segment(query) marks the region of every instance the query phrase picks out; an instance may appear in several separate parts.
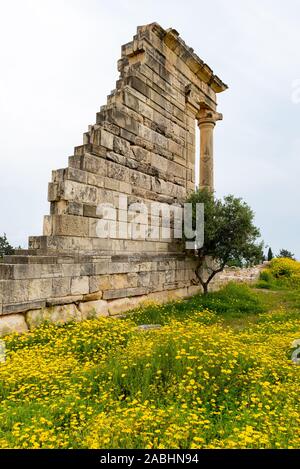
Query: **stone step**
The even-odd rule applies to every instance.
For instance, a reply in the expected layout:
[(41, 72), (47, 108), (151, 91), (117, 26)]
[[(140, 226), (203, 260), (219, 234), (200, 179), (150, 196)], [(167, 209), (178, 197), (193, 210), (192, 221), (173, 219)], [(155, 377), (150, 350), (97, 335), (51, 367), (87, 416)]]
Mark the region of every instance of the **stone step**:
[(30, 255), (33, 256), (37, 254), (37, 251), (33, 249), (25, 249), (21, 248), (19, 249), (15, 249), (14, 251), (14, 255), (26, 256)]
[(57, 263), (58, 257), (54, 255), (54, 256), (29, 255), (7, 255), (5, 256), (4, 257), (4, 263), (9, 264), (30, 264), (34, 263), (35, 264), (53, 264)]
[(115, 252), (115, 254), (144, 252), (160, 254), (167, 252), (178, 252), (182, 251), (182, 246), (176, 239), (172, 243), (165, 241), (160, 241), (120, 239), (115, 239), (80, 236), (69, 236), (56, 235), (52, 236), (29, 236), (29, 246), (37, 250), (42, 249), (53, 255), (58, 254), (65, 254), (69, 253), (70, 256), (76, 253), (79, 255), (109, 255), (110, 252)]

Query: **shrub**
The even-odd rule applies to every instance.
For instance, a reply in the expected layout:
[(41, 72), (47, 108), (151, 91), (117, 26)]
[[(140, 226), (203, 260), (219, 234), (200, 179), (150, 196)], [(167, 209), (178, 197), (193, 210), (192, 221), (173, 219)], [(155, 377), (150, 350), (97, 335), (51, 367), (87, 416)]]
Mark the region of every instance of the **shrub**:
[(261, 272), (259, 280), (256, 285), (257, 288), (269, 289), (276, 288), (300, 288), (300, 263), (292, 259), (288, 258), (274, 258), (270, 263), (268, 268)]
[(262, 279), (258, 281), (255, 286), (256, 288), (267, 289), (271, 289), (273, 288), (273, 284), (272, 283)]
[(268, 283), (271, 283), (274, 279), (271, 272), (269, 271), (271, 270), (263, 270), (262, 272), (261, 270), (260, 276), (260, 280), (264, 281)]
[(270, 271), (272, 275), (276, 278), (280, 278), (284, 277), (286, 278), (290, 278), (293, 276), (300, 276), (300, 262), (295, 261), (295, 260), (288, 258), (274, 258), (270, 263)]

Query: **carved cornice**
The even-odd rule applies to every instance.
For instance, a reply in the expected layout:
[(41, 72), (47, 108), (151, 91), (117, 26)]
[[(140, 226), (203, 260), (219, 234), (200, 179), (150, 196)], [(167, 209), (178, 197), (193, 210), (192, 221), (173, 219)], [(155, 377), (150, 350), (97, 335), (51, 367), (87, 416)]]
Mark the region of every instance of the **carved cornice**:
[(154, 23), (141, 27), (144, 29), (149, 28), (162, 39), (169, 48), (184, 61), (191, 70), (194, 73), (203, 81), (210, 86), (215, 93), (219, 93), (225, 91), (228, 87), (218, 76), (214, 74), (212, 69), (200, 58), (197, 55), (192, 48), (188, 46), (181, 38), (176, 30), (172, 28), (165, 30), (158, 23)]

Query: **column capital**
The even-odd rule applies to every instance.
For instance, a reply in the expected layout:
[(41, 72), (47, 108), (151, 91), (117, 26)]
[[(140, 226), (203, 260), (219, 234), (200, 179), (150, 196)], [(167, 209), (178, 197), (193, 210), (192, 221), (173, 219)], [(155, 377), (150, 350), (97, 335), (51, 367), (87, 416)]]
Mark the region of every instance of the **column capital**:
[(215, 127), (216, 122), (223, 119), (223, 115), (220, 113), (213, 111), (209, 109), (201, 109), (197, 115), (196, 117), (198, 124), (199, 127), (204, 124), (211, 124)]

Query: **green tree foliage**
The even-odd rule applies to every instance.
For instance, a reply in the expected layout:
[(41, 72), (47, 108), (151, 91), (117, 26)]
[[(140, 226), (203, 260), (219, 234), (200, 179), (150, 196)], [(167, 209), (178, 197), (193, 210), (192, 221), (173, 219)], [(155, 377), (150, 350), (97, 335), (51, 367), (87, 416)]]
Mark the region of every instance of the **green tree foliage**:
[(199, 190), (190, 195), (187, 201), (193, 204), (193, 228), (196, 229), (196, 203), (204, 203), (204, 243), (202, 247), (192, 252), (197, 258), (196, 276), (203, 288), (204, 293), (208, 293), (208, 285), (215, 275), (223, 270), (225, 266), (229, 264), (242, 265), (251, 265), (261, 262), (262, 256), (262, 249), (263, 243), (258, 243), (257, 240), (260, 235), (259, 229), (253, 225), (254, 214), (250, 207), (240, 198), (229, 195), (222, 200), (215, 198), (214, 194), (204, 190)]
[(0, 236), (0, 258), (3, 258), (4, 255), (8, 255), (12, 254), (14, 250), (13, 248), (8, 241), (7, 238), (6, 234), (4, 232), (3, 236)]
[(278, 255), (276, 256), (279, 258), (289, 258), (295, 260), (295, 255), (290, 251), (285, 249), (281, 249)]
[(272, 250), (270, 246), (268, 250), (267, 260), (270, 261), (272, 260), (274, 256)]

